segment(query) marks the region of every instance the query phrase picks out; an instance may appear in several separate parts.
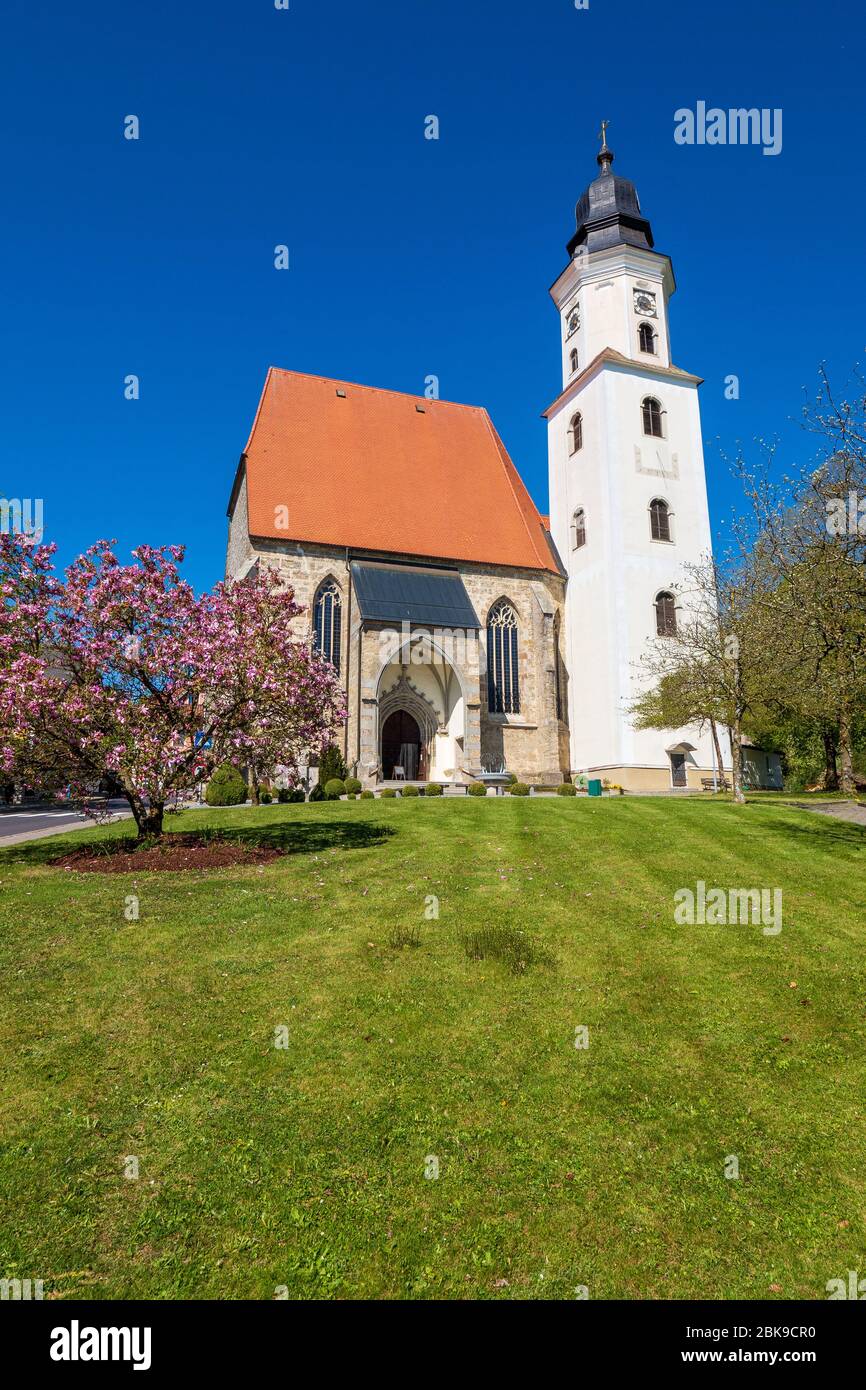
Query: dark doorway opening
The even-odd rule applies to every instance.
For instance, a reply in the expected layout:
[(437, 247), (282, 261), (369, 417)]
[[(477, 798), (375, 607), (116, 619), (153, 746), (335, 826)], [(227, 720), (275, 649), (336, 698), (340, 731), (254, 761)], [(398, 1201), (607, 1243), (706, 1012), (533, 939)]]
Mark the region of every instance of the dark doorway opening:
[(396, 710), (385, 720), (382, 731), (382, 775), (384, 780), (393, 780), (395, 768), (402, 767), (405, 780), (425, 780), (427, 775), (425, 751), (417, 721), (406, 710)]
[(687, 778), (686, 757), (684, 753), (670, 753), (672, 773), (672, 785), (675, 787), (687, 787)]

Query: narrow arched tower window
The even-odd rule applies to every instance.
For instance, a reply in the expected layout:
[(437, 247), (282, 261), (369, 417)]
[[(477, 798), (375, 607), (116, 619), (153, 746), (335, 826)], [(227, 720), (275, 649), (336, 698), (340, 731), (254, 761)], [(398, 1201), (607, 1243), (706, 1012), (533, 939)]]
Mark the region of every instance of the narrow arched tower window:
[(650, 504), (651, 536), (652, 540), (670, 542), (671, 538), (670, 521), (670, 513), (668, 505), (663, 499), (655, 498)]
[(516, 612), (510, 603), (503, 598), (488, 613), (487, 627), (488, 708), (491, 713), (520, 713), (520, 701), (518, 657), (518, 625)]
[(647, 435), (661, 438), (663, 433), (662, 428), (662, 409), (661, 404), (655, 397), (648, 397), (643, 400), (642, 405), (643, 433)]
[(341, 611), (342, 605), (340, 592), (334, 580), (326, 580), (317, 591), (314, 603), (314, 649), (327, 659), (338, 674), (340, 669), (341, 623)]
[(677, 626), (676, 607), (674, 595), (666, 590), (657, 594), (655, 601), (657, 635), (662, 636), (677, 636)]
[(649, 323), (644, 322), (639, 325), (639, 339), (640, 349), (642, 352), (655, 355), (656, 350), (655, 343), (655, 334), (652, 327)]
[(569, 451), (572, 455), (583, 447), (582, 415), (578, 412), (572, 417), (569, 428)]
[(577, 349), (572, 349), (570, 355), (570, 369), (572, 374), (577, 373), (579, 361)]
[(580, 548), (586, 544), (586, 520), (584, 508), (579, 508), (574, 512), (573, 525), (573, 546), (575, 549)]

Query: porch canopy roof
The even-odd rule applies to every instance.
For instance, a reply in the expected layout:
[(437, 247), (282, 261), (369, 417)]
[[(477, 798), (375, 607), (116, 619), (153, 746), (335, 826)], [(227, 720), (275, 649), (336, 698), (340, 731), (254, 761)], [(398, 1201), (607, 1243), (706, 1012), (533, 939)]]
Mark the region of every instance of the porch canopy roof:
[(351, 568), (353, 583), (362, 619), (376, 622), (403, 623), (443, 628), (480, 629), (480, 624), (462, 579), (458, 573), (437, 572), (410, 567), (391, 567), (353, 562)]

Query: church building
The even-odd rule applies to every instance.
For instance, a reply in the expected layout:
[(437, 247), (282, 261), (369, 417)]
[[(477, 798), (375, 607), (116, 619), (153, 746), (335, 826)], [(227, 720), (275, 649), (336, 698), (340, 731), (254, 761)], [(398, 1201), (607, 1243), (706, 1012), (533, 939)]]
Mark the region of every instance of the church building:
[(280, 571), (305, 609), (297, 624), (337, 668), (350, 712), (342, 737), (345, 761), (367, 787), (400, 779), (465, 784), (505, 770), (532, 784), (553, 786), (581, 772), (635, 790), (695, 787), (714, 772), (710, 734), (694, 729), (636, 731), (628, 720), (647, 643), (667, 641), (679, 622), (678, 580), (686, 563), (698, 563), (711, 547), (696, 376), (672, 364), (668, 312), (675, 285), (670, 258), (656, 250), (633, 183), (615, 174), (605, 138), (598, 156), (599, 174), (578, 200), (567, 265), (551, 287), (561, 336), (562, 385), (548, 409), (550, 515), (540, 514), (485, 409), (271, 368), (234, 481), (228, 511), (227, 579), (241, 579), (257, 565)]

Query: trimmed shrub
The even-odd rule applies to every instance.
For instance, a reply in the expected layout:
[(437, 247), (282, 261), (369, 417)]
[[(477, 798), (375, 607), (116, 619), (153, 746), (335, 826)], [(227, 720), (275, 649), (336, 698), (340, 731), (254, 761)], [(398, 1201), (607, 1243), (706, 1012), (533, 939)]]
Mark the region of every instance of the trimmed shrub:
[(375, 799), (375, 795), (373, 791), (369, 789), (365, 789), (360, 792), (360, 799)]
[(359, 779), (350, 776), (345, 778), (346, 793), (358, 793), (362, 790), (362, 785)]
[(436, 783), (431, 783), (426, 786), (425, 791), (425, 795), (429, 797), (443, 796), (443, 790), (442, 786)]
[(402, 796), (415, 798), (419, 796), (419, 788), (412, 784), (407, 784), (402, 790)]
[(328, 782), (333, 779), (345, 780), (347, 776), (347, 769), (339, 748), (335, 745), (330, 745), (321, 755), (318, 768), (318, 784), (326, 789)]
[(557, 786), (557, 794), (565, 797), (572, 796), (570, 797), (576, 796), (576, 789), (573, 784), (565, 782)]
[(468, 786), (468, 793), (470, 796), (481, 797), (487, 795), (487, 787), (481, 783), (473, 783)]
[(386, 788), (380, 793), (381, 798), (396, 798), (397, 794), (396, 790), (392, 788)]
[(209, 806), (227, 806), (244, 804), (247, 799), (247, 787), (238, 769), (229, 764), (224, 764), (216, 769), (208, 784), (205, 793), (205, 800)]
[(508, 778), (509, 784), (513, 785), (517, 783), (517, 778), (516, 773), (510, 772), (507, 774)]
[(297, 787), (295, 788), (282, 788), (278, 789), (277, 798), (279, 803), (284, 804), (295, 804), (304, 802), (306, 799), (303, 788)]
[(516, 782), (511, 785), (510, 794), (514, 796), (529, 796), (530, 790), (528, 785), (518, 782)]
[(268, 791), (262, 791), (260, 794), (260, 803), (264, 805), (268, 805), (272, 803), (273, 799), (272, 794)]
[(338, 799), (346, 793), (346, 786), (344, 781), (339, 778), (330, 778), (324, 785), (325, 799), (332, 800)]
[(325, 792), (323, 788), (320, 784), (318, 784), (312, 788), (309, 795), (309, 802), (317, 802), (324, 801), (326, 798)]
[(346, 792), (346, 799), (353, 800), (357, 799), (357, 793), (353, 792)]

